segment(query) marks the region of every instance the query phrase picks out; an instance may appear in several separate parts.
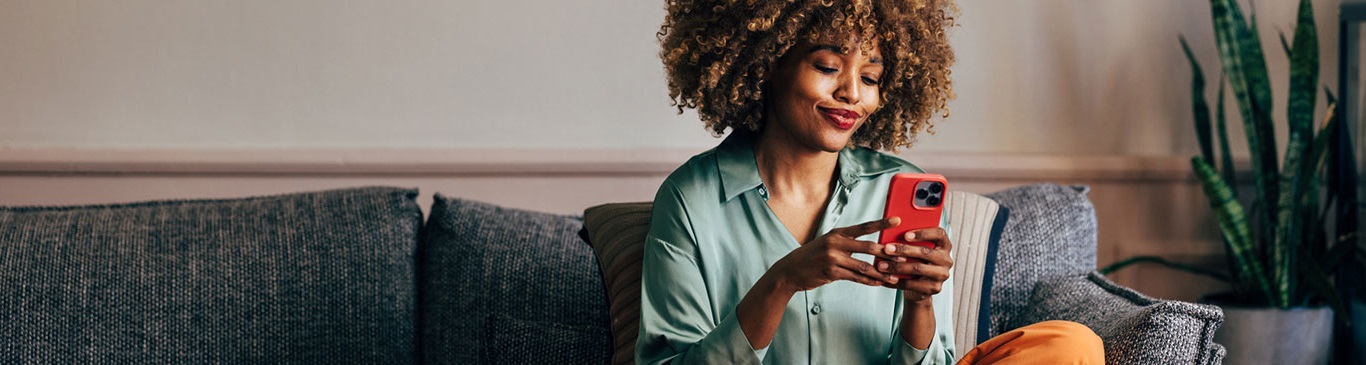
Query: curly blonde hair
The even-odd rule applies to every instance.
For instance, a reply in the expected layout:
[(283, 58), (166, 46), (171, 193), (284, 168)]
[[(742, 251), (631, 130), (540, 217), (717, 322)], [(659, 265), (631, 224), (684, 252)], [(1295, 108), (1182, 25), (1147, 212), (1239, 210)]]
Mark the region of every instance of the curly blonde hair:
[(950, 77), (954, 56), (946, 34), (947, 29), (955, 25), (956, 5), (949, 0), (666, 0), (667, 15), (657, 35), (662, 47), (660, 56), (666, 68), (670, 98), (680, 114), (686, 108), (693, 108), (713, 134), (720, 136), (729, 128), (736, 131), (759, 131), (762, 127), (764, 81), (770, 70), (784, 54), (804, 37), (813, 42), (830, 35), (854, 35), (861, 41), (860, 47), (867, 51), (879, 46), (884, 56), (885, 71), (879, 85), (881, 106), (852, 137), (851, 143), (879, 150), (892, 150), (913, 145), (917, 133), (927, 129), (933, 134), (932, 116), (938, 112), (948, 117), (947, 101), (954, 97)]

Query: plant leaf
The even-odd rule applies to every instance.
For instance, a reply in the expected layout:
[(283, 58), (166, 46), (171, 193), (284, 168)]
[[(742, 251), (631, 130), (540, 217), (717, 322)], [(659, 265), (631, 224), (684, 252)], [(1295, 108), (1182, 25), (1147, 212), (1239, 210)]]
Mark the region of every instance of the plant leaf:
[(1231, 188), (1223, 181), (1209, 164), (1198, 156), (1192, 158), (1191, 163), (1220, 226), (1226, 242), (1226, 247), (1238, 266), (1232, 269), (1239, 272), (1238, 277), (1252, 282), (1252, 289), (1263, 294), (1268, 303), (1280, 306), (1276, 300), (1262, 264), (1257, 257), (1244, 211), (1241, 204), (1236, 200)]
[[(1277, 223), (1272, 251), (1273, 281), (1277, 287), (1280, 302), (1287, 303), (1295, 292), (1296, 255), (1305, 236), (1302, 223), (1304, 219), (1301, 208), (1310, 185), (1317, 185), (1317, 161), (1308, 161), (1306, 155), (1312, 147), (1314, 109), (1318, 72), (1318, 49), (1311, 0), (1301, 0), (1291, 55), (1289, 101), (1287, 105), (1287, 117), (1289, 136), (1279, 187), (1280, 197), (1275, 210)], [(1318, 199), (1316, 194), (1312, 199)]]
[(1215, 157), (1212, 150), (1210, 124), (1210, 110), (1205, 95), (1205, 82), (1201, 67), (1190, 48), (1184, 36), (1178, 35), (1179, 42), (1192, 70), (1192, 97), (1195, 128), (1202, 155), (1207, 160), (1214, 161)]
[(1263, 207), (1251, 217), (1261, 233), (1257, 236), (1266, 241), (1274, 241), (1276, 236), (1276, 222), (1269, 212), (1279, 212), (1280, 182), (1275, 139), (1271, 115), (1272, 106), (1269, 79), (1260, 41), (1255, 31), (1248, 26), (1234, 0), (1210, 0), (1217, 43), (1221, 54), (1221, 60), (1239, 105), (1250, 152), (1256, 197), (1254, 201), (1263, 203)]

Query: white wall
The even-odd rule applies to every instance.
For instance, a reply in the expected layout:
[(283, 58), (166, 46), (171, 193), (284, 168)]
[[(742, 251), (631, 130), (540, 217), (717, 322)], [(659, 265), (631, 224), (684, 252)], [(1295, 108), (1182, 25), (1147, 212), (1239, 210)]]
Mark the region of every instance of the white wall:
[[(433, 148), (704, 149), (716, 143), (691, 114), (676, 115), (669, 106), (654, 36), (663, 14), (661, 1), (619, 0), (556, 1), (552, 0), (229, 1), (189, 0), (0, 0), (0, 147), (151, 148)], [(953, 116), (919, 147), (923, 150), (999, 153), (1186, 155), (1197, 151), (1190, 125), (1189, 72), (1176, 41), (1176, 33), (1187, 34), (1205, 66), (1207, 79), (1215, 79), (1217, 59), (1206, 1), (1021, 0), (1017, 1), (962, 1), (962, 25), (953, 35), (960, 62), (954, 71), (959, 99), (952, 104)], [(1336, 86), (1336, 0), (1316, 0), (1325, 83)], [(1258, 0), (1264, 40), (1274, 40), (1276, 27), (1290, 32), (1296, 1)], [(1267, 43), (1277, 93), (1284, 93), (1285, 61), (1277, 44)]]

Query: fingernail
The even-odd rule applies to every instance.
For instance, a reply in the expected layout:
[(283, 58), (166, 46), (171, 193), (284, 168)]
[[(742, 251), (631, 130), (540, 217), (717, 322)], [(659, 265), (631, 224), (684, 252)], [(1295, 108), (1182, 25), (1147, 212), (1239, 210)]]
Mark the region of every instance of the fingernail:
[(916, 233), (914, 232), (908, 232), (905, 237), (905, 238), (907, 241), (914, 240), (916, 237)]
[(882, 262), (878, 264), (878, 270), (880, 271), (884, 271), (888, 268), (888, 264), (886, 262)]
[(898, 282), (899, 280), (899, 278), (895, 276), (891, 276), (889, 280), (890, 283), (894, 284)]
[(887, 244), (889, 245), (885, 245), (885, 251), (888, 253), (895, 253), (896, 251), (895, 245)]

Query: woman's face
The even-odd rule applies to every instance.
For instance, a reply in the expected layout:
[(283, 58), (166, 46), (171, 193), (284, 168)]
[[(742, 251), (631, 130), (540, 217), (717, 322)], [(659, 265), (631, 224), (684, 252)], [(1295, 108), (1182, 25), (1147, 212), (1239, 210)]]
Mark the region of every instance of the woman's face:
[[(879, 85), (883, 72), (882, 57), (876, 48), (865, 54), (854, 41), (842, 44), (803, 41), (793, 46), (780, 60), (767, 82), (769, 88), (765, 96), (766, 107), (765, 138), (782, 138), (814, 150), (836, 152), (845, 147), (854, 133), (880, 105)], [(847, 49), (847, 53), (840, 53), (841, 48)]]

